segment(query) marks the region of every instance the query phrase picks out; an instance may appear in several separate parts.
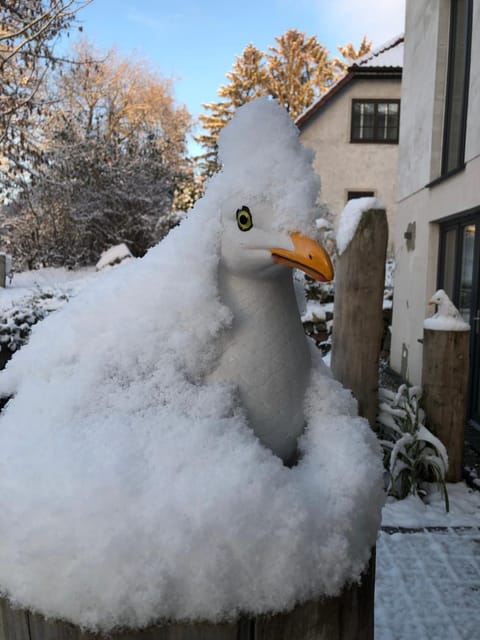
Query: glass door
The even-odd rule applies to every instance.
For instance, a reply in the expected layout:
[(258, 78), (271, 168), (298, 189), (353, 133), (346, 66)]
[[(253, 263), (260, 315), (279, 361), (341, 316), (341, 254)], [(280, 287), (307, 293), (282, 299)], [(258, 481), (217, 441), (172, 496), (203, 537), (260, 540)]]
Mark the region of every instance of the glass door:
[(476, 212), (463, 219), (446, 224), (442, 227), (439, 266), (439, 287), (444, 289), (457, 307), (465, 321), (470, 324), (471, 329), (470, 342), (470, 366), (469, 389), (468, 418), (480, 427), (480, 294), (479, 290), (480, 282), (480, 213)]

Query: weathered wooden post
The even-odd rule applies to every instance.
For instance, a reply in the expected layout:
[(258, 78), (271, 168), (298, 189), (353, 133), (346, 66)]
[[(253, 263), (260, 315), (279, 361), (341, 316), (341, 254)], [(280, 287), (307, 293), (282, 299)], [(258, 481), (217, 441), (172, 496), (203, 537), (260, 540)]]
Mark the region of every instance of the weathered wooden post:
[[(383, 299), (388, 226), (385, 210), (379, 202), (370, 198), (350, 201), (345, 208), (340, 219), (338, 242), (339, 256), (336, 267), (333, 338), (331, 366), (334, 375), (345, 387), (350, 388), (358, 403), (359, 414), (366, 418), (374, 430), (376, 421), (378, 398), (378, 370), (383, 328)], [(373, 639), (374, 634), (375, 550), (373, 548), (371, 561), (362, 581), (363, 637)]]
[(79, 627), (67, 622), (51, 619), (24, 609), (14, 609), (6, 599), (0, 599), (0, 640), (372, 640), (374, 631), (373, 624), (372, 596), (374, 589), (374, 555), (360, 585), (354, 584), (345, 588), (340, 596), (324, 598), (301, 605), (288, 612), (240, 619), (234, 622), (221, 624), (207, 623), (179, 623), (161, 624), (138, 630), (111, 632), (105, 635), (83, 631)]
[[(447, 449), (449, 464), (446, 479), (449, 483), (462, 481), (463, 471), (464, 435), (465, 427), (468, 386), (470, 326), (462, 320), (458, 312), (447, 298), (444, 303), (448, 301), (451, 315), (442, 314), (442, 302), (436, 303), (440, 305), (438, 311), (433, 318), (427, 318), (424, 325), (422, 382), (424, 407), (426, 415), (427, 426), (437, 436)], [(441, 294), (445, 296), (444, 292), (437, 292), (432, 299)]]
[[(365, 417), (374, 429), (377, 411), (379, 356), (383, 331), (383, 321), (382, 314), (388, 227), (385, 210), (378, 201), (370, 198), (349, 201), (342, 215), (339, 228), (339, 256), (336, 267), (333, 338), (331, 366), (333, 374), (343, 385), (351, 390), (359, 405), (359, 414)], [(356, 215), (359, 219), (353, 236), (346, 247), (340, 234), (342, 230), (342, 218), (347, 228), (352, 224), (351, 218)], [(368, 208), (361, 209), (363, 201)]]
[(7, 266), (7, 257), (4, 253), (0, 253), (0, 287), (5, 288), (6, 284)]

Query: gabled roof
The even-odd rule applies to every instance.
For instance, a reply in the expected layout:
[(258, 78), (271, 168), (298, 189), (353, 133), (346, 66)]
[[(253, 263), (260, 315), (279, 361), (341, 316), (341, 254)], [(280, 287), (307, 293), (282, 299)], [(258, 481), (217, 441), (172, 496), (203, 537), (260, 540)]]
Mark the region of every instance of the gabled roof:
[(400, 34), (376, 49), (366, 54), (360, 58), (352, 62), (351, 68), (362, 67), (401, 68), (403, 67), (404, 43), (404, 35)]
[(404, 41), (404, 35), (400, 34), (362, 57), (354, 61), (347, 69), (346, 73), (329, 88), (327, 92), (323, 95), (298, 117), (295, 124), (300, 128), (341, 90), (356, 77), (369, 77), (373, 78), (393, 76), (396, 77), (401, 77), (403, 65)]

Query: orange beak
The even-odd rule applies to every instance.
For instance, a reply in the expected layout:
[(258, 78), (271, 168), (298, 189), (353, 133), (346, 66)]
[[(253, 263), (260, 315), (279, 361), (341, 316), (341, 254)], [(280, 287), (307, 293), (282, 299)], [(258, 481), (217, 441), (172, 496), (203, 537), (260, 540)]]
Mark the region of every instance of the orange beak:
[(302, 270), (313, 279), (324, 282), (332, 280), (334, 275), (331, 261), (326, 251), (319, 243), (312, 239), (297, 232), (294, 232), (290, 234), (294, 247), (293, 251), (277, 248), (270, 249), (274, 262), (283, 265)]

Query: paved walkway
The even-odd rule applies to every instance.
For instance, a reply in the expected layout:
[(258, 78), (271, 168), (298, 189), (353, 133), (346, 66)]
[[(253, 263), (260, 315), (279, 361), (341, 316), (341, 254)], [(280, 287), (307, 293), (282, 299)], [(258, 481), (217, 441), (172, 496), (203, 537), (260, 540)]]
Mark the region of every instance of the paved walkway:
[(376, 595), (375, 618), (375, 640), (480, 640), (480, 527), (430, 527), (422, 529), (385, 528), (380, 534), (377, 545)]

